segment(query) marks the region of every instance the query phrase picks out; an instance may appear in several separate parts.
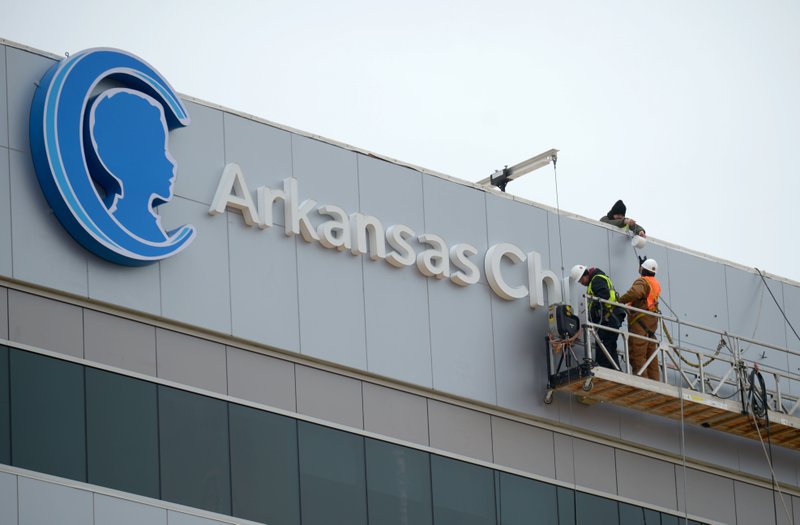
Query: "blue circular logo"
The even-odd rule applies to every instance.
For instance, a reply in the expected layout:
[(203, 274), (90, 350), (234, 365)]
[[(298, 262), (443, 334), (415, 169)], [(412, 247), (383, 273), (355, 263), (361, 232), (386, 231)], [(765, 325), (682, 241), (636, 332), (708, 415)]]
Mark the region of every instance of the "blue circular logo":
[(100, 48), (80, 52), (57, 63), (44, 75), (34, 95), (30, 118), (30, 143), (35, 170), (46, 199), (61, 223), (78, 242), (97, 255), (115, 263), (131, 266), (145, 265), (174, 255), (189, 245), (195, 236), (195, 229), (188, 224), (166, 232), (153, 208), (172, 200), (177, 165), (168, 148), (169, 130), (188, 125), (190, 120), (185, 108), (168, 82), (143, 60), (124, 51)]

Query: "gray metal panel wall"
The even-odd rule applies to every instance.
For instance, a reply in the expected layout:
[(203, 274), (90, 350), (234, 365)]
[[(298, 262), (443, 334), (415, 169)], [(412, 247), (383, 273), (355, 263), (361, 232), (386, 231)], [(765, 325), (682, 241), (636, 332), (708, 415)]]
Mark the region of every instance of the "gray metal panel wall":
[(6, 148), (0, 146), (0, 275), (12, 276), (12, 234), (10, 182), (10, 151)]
[[(396, 268), (383, 261), (373, 261), (365, 257), (363, 262), (364, 296), (366, 332), (367, 364), (369, 371), (428, 387), (433, 387), (427, 282), (412, 268)], [(359, 181), (359, 208), (363, 214), (378, 216), (384, 229), (396, 224), (406, 224), (418, 234), (424, 233), (424, 215), (422, 195), (422, 177), (419, 172), (359, 154), (358, 159)]]
[[(6, 74), (6, 54), (7, 50), (6, 46), (0, 46), (0, 115), (7, 115), (7, 97)], [(0, 119), (0, 147), (7, 147), (9, 142), (8, 127), (8, 119)]]
[[(386, 264), (286, 237), (280, 225), (263, 231), (244, 226), (238, 212), (211, 218), (206, 212), (225, 162), (240, 162), (251, 190), (262, 184), (280, 188), (280, 180), (291, 175), (298, 180), (300, 197), (379, 217), (385, 226), (398, 223), (441, 236), (450, 244), (473, 243), (479, 250), (473, 260), (481, 269), (487, 246), (503, 241), (541, 253), (544, 267), (559, 273), (562, 263), (566, 273), (575, 262), (609, 270), (620, 292), (636, 277), (636, 264), (628, 238), (617, 231), (525, 204), (205, 106), (187, 102), (193, 124), (170, 134), (170, 147), (179, 164), (175, 199), (158, 210), (168, 228), (189, 222), (198, 228), (198, 238), (186, 251), (162, 263), (142, 268), (123, 268), (104, 263), (78, 246), (49, 212), (31, 167), (28, 142), (28, 113), (35, 83), (54, 61), (10, 46), (4, 49), (5, 75), (0, 81), (7, 91), (9, 149), (0, 147), (0, 273), (28, 283), (105, 302), (385, 376), (633, 441), (676, 453), (678, 425), (605, 406), (577, 407), (557, 398), (553, 405), (544, 407), (543, 312), (530, 310), (525, 299), (504, 302), (490, 290), (483, 275), (480, 283), (463, 289), (448, 281), (423, 278), (414, 267), (395, 269)], [(664, 299), (681, 318), (750, 335), (755, 327), (744, 304), (763, 304), (756, 335), (800, 351), (800, 344), (751, 273), (653, 242), (640, 252), (659, 260)], [(19, 298), (9, 297), (10, 338), (81, 356), (85, 343), (95, 359), (111, 362), (121, 356), (94, 354), (114, 323), (98, 329), (83, 319), (39, 303), (31, 311), (49, 321), (38, 335), (20, 315), (25, 309)], [(158, 372), (193, 385), (274, 402), (278, 407), (300, 403), (284, 392), (269, 392), (244, 388), (244, 364), (218, 344), (213, 352), (175, 352), (181, 357)], [(695, 428), (687, 434), (687, 453), (728, 467), (763, 470), (750, 447), (736, 454), (720, 444), (740, 445), (743, 441)], [(768, 280), (791, 321), (800, 319), (800, 288), (792, 284)], [(504, 265), (506, 279), (525, 283), (524, 265)], [(800, 358), (789, 358), (788, 368), (798, 372)], [(686, 330), (681, 341), (694, 341), (696, 334)], [(130, 366), (152, 371), (151, 362)], [(172, 355), (159, 347), (158, 361)], [(277, 225), (283, 221), (278, 203), (275, 215)], [(170, 376), (170, 370), (182, 368), (186, 374)], [(713, 349), (717, 341), (697, 341)]]

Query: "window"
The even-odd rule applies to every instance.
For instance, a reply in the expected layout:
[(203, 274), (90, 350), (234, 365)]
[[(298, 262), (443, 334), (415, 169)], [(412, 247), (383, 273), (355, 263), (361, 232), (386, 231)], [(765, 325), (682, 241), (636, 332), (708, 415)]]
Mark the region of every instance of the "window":
[(555, 486), (522, 477), (500, 472), (499, 476), (500, 490), (500, 525), (529, 525), (534, 517), (537, 524), (546, 525), (558, 525), (558, 515), (557, 491)]
[(296, 420), (245, 406), (229, 404), (232, 500), (234, 516), (270, 524), (300, 524), (299, 482)]
[(36, 354), (12, 349), (10, 354), (12, 465), (80, 481), (86, 481), (86, 451), (84, 405), (84, 371), (81, 365), (59, 360)]
[(86, 412), (88, 479), (90, 483), (155, 498), (160, 496), (159, 482), (157, 400), (156, 385), (121, 375), (86, 367)]
[(494, 472), (487, 468), (435, 455), (431, 455), (431, 463), (434, 515), (434, 524), (439, 525), (496, 525), (496, 518)]
[(165, 500), (224, 514), (231, 514), (228, 427), (228, 404), (224, 401), (163, 386), (158, 386), (159, 406), (159, 419), (161, 482), (161, 497)]
[(371, 439), (366, 439), (366, 462), (369, 523), (385, 525), (428, 525), (432, 523), (432, 510), (429, 453)]

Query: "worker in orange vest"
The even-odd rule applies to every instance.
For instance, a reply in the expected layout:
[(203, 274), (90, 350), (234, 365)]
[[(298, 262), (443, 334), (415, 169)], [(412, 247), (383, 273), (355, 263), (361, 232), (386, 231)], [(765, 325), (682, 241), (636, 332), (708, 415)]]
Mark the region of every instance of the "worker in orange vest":
[[(630, 336), (628, 345), (632, 373), (637, 374), (647, 361), (656, 351), (655, 332), (658, 326), (659, 318), (645, 313), (630, 311), (628, 317), (628, 328), (630, 333), (645, 337), (653, 341)], [(621, 303), (652, 312), (658, 312), (658, 301), (661, 290), (661, 286), (655, 276), (658, 266), (654, 259), (646, 259), (641, 265), (639, 270), (640, 276), (633, 283), (630, 289), (617, 300)], [(657, 356), (649, 364), (640, 376), (658, 381), (660, 377)]]

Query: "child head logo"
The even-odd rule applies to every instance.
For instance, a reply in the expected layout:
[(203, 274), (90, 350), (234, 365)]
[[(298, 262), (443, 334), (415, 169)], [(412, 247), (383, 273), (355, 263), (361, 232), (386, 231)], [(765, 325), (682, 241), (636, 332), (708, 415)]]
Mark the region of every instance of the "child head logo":
[(88, 157), (96, 161), (92, 174), (93, 178), (105, 191), (104, 202), (117, 220), (134, 235), (152, 242), (164, 242), (168, 237), (160, 223), (160, 219), (153, 208), (172, 199), (176, 164), (168, 149), (168, 130), (162, 106), (155, 100), (146, 94), (126, 89), (113, 89), (103, 93), (93, 104), (90, 116), (90, 130), (94, 154)]
[[(185, 107), (165, 78), (142, 59), (120, 50), (101, 48), (76, 53), (54, 65), (43, 77), (36, 90), (31, 107), (30, 128), (31, 151), (37, 178), (49, 205), (61, 223), (77, 242), (97, 255), (117, 264), (139, 266), (159, 261), (177, 254), (189, 245), (195, 237), (195, 229), (189, 224), (167, 231), (155, 209), (172, 199), (177, 165), (168, 148), (169, 131), (189, 125), (190, 119)], [(118, 86), (93, 96), (106, 78)]]

